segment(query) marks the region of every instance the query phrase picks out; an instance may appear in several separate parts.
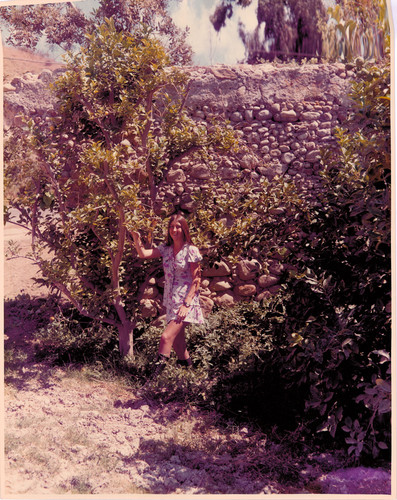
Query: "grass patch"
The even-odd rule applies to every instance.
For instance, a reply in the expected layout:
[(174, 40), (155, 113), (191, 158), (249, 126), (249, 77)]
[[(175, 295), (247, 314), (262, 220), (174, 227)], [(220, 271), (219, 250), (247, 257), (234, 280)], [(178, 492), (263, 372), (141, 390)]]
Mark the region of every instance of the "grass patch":
[(91, 484), (90, 479), (88, 475), (85, 474), (80, 476), (73, 476), (69, 479), (59, 485), (59, 493), (82, 494), (91, 494), (93, 489), (93, 485)]

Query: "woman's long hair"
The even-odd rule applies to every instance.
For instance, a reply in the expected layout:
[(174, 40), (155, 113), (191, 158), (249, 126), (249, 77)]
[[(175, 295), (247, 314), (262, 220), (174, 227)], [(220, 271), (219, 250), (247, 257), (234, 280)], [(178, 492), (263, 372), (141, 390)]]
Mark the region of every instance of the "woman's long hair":
[(184, 235), (185, 242), (192, 244), (192, 242), (190, 234), (189, 227), (186, 220), (182, 215), (178, 214), (175, 214), (170, 217), (167, 230), (166, 243), (169, 247), (170, 246), (174, 243), (170, 235), (170, 229), (171, 225), (174, 221), (179, 222), (180, 222)]

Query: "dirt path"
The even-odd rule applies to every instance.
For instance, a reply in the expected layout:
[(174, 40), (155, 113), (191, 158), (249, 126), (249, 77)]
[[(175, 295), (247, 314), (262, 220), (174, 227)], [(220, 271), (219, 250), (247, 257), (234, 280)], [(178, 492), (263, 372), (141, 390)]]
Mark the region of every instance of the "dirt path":
[[(38, 365), (30, 365), (7, 386), (6, 473), (6, 494), (51, 494), (74, 493), (84, 494), (183, 493), (277, 493), (280, 489), (266, 477), (259, 478), (245, 452), (255, 445), (254, 435), (247, 436), (246, 429), (222, 434), (208, 424), (208, 418), (177, 404), (158, 406), (151, 401), (140, 399), (113, 384), (84, 380), (72, 377), (62, 369), (50, 370)], [(229, 453), (239, 447), (242, 453), (234, 457)], [(210, 455), (211, 446), (219, 451)]]

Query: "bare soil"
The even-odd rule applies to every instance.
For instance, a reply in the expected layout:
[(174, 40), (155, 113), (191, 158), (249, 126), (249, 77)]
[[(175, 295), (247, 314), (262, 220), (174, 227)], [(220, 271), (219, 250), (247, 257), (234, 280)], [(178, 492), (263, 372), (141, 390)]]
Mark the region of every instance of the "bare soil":
[(14, 78), (22, 75), (27, 72), (38, 74), (44, 69), (47, 68), (53, 70), (63, 65), (62, 62), (57, 61), (46, 55), (15, 47), (3, 46), (3, 67), (4, 81), (9, 82)]

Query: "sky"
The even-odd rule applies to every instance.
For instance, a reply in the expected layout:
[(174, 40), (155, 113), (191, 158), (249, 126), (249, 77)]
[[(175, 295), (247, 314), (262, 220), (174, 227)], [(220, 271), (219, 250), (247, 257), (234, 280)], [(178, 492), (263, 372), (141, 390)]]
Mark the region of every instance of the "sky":
[(214, 11), (219, 0), (182, 0), (171, 2), (170, 11), (174, 21), (179, 27), (184, 28), (187, 24), (190, 29), (189, 41), (193, 48), (194, 52), (194, 62), (199, 65), (206, 65), (220, 63), (233, 64), (243, 59), (245, 54), (244, 46), (238, 34), (238, 23), (241, 21), (250, 32), (257, 26), (256, 12), (258, 0), (253, 0), (250, 6), (245, 8), (234, 6), (232, 19), (227, 19), (226, 29), (221, 29), (219, 33), (216, 33), (209, 19), (210, 16)]
[[(238, 34), (238, 26), (240, 21), (244, 26), (248, 32), (254, 30), (257, 24), (256, 11), (259, 0), (253, 0), (250, 6), (244, 8), (234, 5), (232, 18), (226, 20), (226, 26), (217, 33), (210, 22), (209, 18), (221, 0), (170, 0), (170, 12), (176, 24), (182, 28), (188, 26), (190, 30), (189, 41), (194, 51), (193, 62), (198, 65), (208, 65), (220, 63), (233, 64), (243, 61), (245, 54), (244, 46)], [(84, 0), (74, 2), (86, 12), (91, 12), (97, 2), (93, 0)], [(394, 19), (397, 19), (397, 0), (390, 0)], [(54, 58), (61, 60), (60, 54), (56, 50), (51, 53)], [(46, 52), (45, 46), (38, 47)], [(333, 0), (323, 0), (329, 3)], [(7, 4), (11, 0), (6, 0)], [(3, 42), (5, 37), (3, 32)]]
[[(194, 51), (194, 63), (200, 65), (207, 65), (219, 63), (234, 64), (245, 58), (244, 46), (238, 34), (238, 22), (242, 22), (248, 31), (253, 31), (257, 24), (256, 11), (259, 0), (252, 0), (251, 6), (244, 8), (234, 5), (232, 18), (226, 20), (226, 28), (220, 30), (220, 33), (216, 33), (209, 19), (215, 8), (222, 0), (171, 0), (170, 11), (175, 23), (183, 29), (187, 24), (190, 29), (189, 41)], [(394, 20), (397, 15), (397, 0), (391, 0)], [(333, 4), (332, 0), (323, 0), (328, 4)]]

